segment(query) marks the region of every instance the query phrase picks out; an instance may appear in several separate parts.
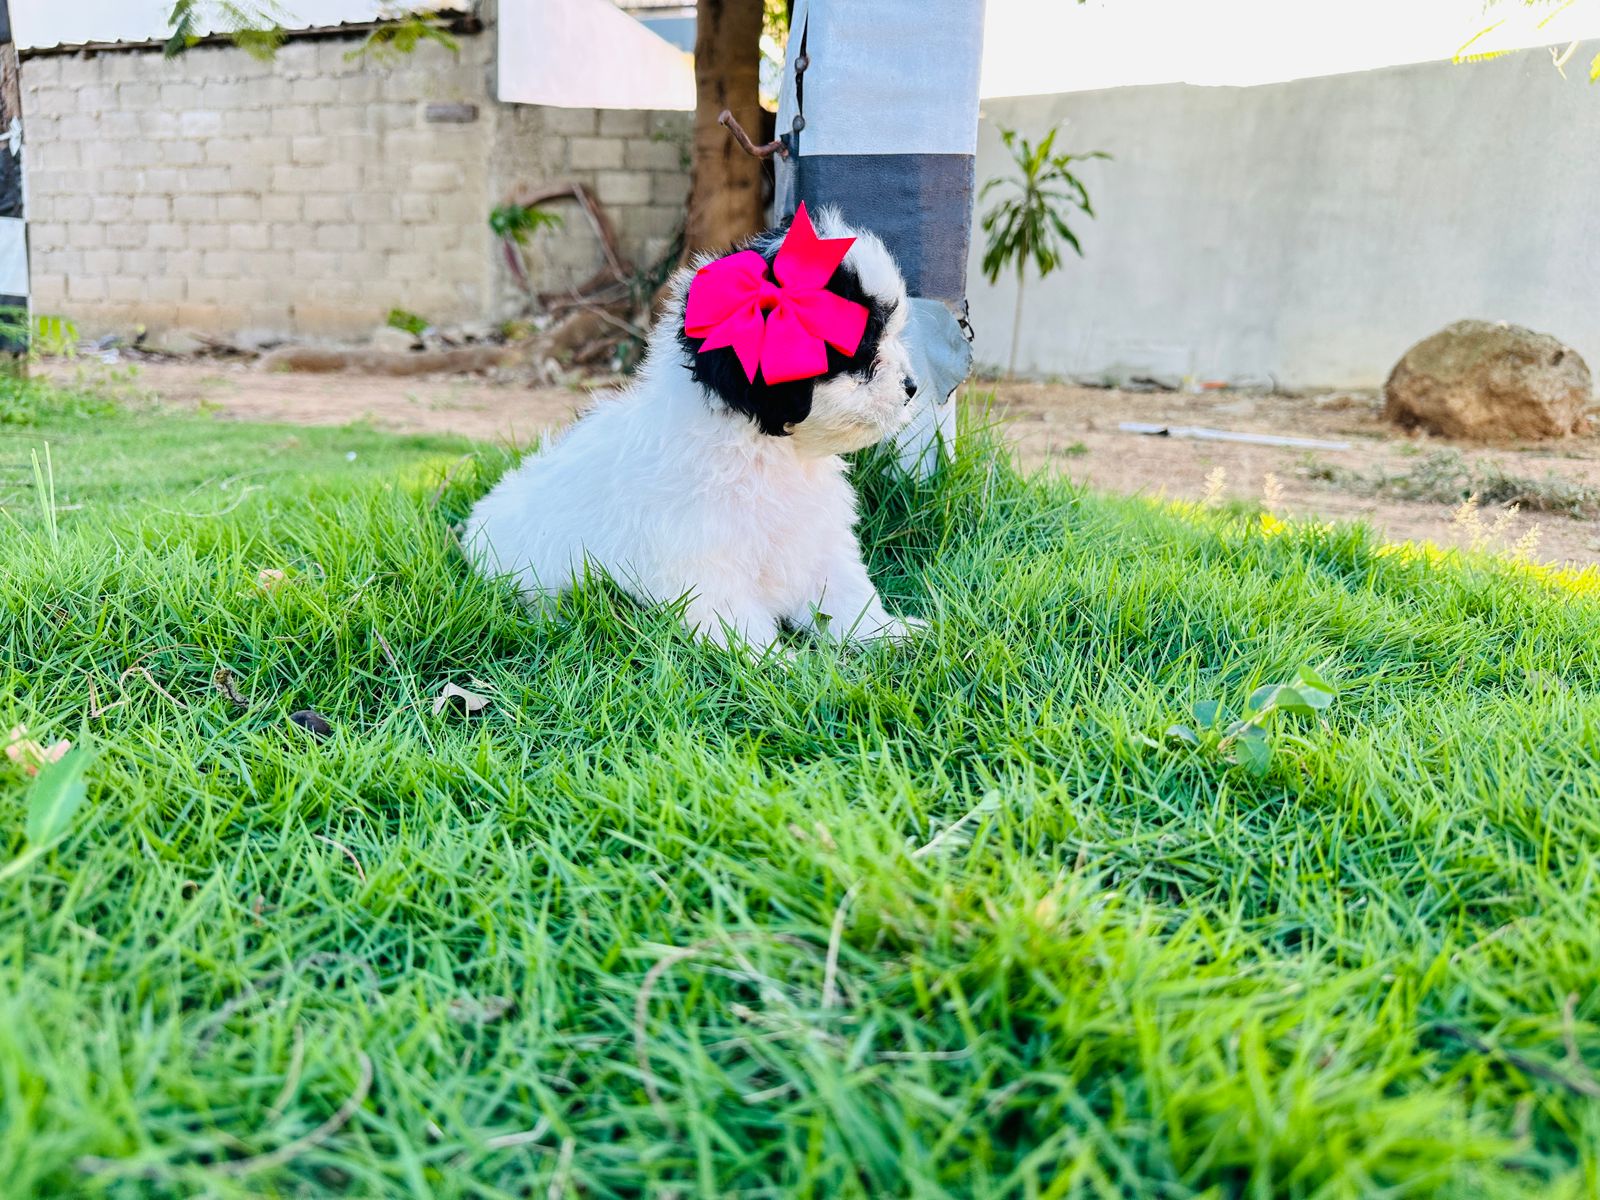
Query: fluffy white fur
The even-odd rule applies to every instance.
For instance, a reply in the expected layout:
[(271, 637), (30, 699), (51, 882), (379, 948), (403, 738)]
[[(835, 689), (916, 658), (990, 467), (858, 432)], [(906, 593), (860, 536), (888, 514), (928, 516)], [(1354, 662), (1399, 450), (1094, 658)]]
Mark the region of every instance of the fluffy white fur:
[(892, 257), (876, 237), (845, 227), (834, 212), (815, 215), (821, 236), (857, 238), (846, 259), (867, 291), (891, 307), (871, 377), (831, 376), (816, 382), (810, 414), (784, 437), (769, 435), (691, 379), (678, 331), (691, 270), (679, 273), (635, 384), (601, 400), (561, 438), (528, 458), (480, 501), (468, 520), (463, 543), (484, 572), (512, 575), (530, 604), (547, 602), (581, 582), (587, 568), (604, 571), (641, 603), (671, 603), (686, 597), (685, 621), (692, 630), (722, 645), (736, 638), (759, 652), (772, 645), (782, 626), (810, 630), (823, 637), (862, 640), (901, 636), (920, 623), (887, 613), (868, 575), (855, 537), (856, 503), (840, 454), (875, 443), (899, 430), (908, 419), (905, 285)]

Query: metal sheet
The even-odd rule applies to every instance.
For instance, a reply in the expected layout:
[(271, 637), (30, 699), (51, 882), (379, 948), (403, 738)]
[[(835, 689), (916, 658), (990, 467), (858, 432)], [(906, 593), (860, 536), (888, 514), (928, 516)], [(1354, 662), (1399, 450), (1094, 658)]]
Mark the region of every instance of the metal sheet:
[(904, 469), (925, 475), (953, 450), (956, 436), (955, 392), (969, 375), (973, 351), (957, 320), (945, 305), (937, 300), (912, 299), (907, 335), (914, 375), (918, 384), (911, 423), (896, 437), (897, 456)]
[(0, 218), (0, 294), (27, 296), (29, 289), (26, 226), (22, 219), (13, 217)]
[(562, 107), (671, 110), (694, 109), (695, 87), (692, 59), (605, 0), (502, 0), (499, 17), (498, 94), (501, 101)]
[[(16, 43), (22, 51), (96, 42), (141, 42), (164, 39), (170, 35), (171, 0), (10, 0), (10, 10)], [(409, 10), (461, 12), (470, 11), (470, 0), (419, 0), (392, 4), (386, 0), (277, 0), (276, 13), (281, 24), (288, 29), (335, 27), (345, 23), (366, 22)], [(503, 0), (508, 7), (518, 0)], [(548, 0), (530, 0), (538, 5)]]
[[(791, 22), (792, 30), (806, 30), (809, 63), (803, 78), (805, 110), (828, 114), (825, 121), (808, 123), (800, 143), (802, 154), (975, 154), (978, 122), (978, 90), (984, 29), (984, 0), (798, 0)], [(780, 99), (779, 130), (790, 131), (797, 110), (788, 92)], [(889, 92), (896, 98), (891, 106), (882, 102)], [(790, 66), (796, 49), (791, 35)]]

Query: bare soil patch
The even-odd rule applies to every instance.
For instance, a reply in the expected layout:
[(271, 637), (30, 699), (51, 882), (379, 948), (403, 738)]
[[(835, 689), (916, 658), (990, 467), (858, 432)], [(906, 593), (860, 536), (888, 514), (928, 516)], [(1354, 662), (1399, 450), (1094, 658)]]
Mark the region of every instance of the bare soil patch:
[[(1464, 545), (1469, 535), (1453, 518), (1459, 499), (1437, 494), (1438, 454), (1454, 451), (1473, 474), (1540, 483), (1516, 518), (1501, 529), (1500, 540), (1507, 548), (1538, 526), (1537, 559), (1548, 561), (1600, 562), (1600, 521), (1570, 499), (1600, 488), (1600, 435), (1538, 445), (1483, 447), (1399, 433), (1381, 420), (1381, 399), (1373, 393), (1337, 393), (1315, 396), (1221, 393), (1199, 395), (1124, 392), (1047, 383), (975, 384), (966, 402), (999, 424), (1025, 470), (1049, 469), (1106, 491), (1195, 500), (1219, 488), (1223, 499), (1254, 504), (1270, 492), (1272, 509), (1281, 515), (1367, 521), (1389, 538)], [(214, 411), (219, 418), (336, 425), (359, 421), (394, 431), (455, 433), (522, 444), (571, 421), (588, 403), (588, 389), (535, 387), (505, 379), (453, 376), (398, 378), (355, 374), (317, 375), (263, 372), (246, 363), (203, 360), (144, 364), (135, 383), (170, 406)], [(1139, 435), (1118, 430), (1120, 422), (1144, 422), (1350, 442), (1348, 451), (1317, 451)], [(1484, 520), (1493, 525), (1496, 505), (1485, 503)], [(1534, 511), (1545, 501), (1559, 511)]]
[[(1213, 472), (1221, 471), (1226, 499), (1261, 501), (1269, 473), (1282, 491), (1273, 509), (1281, 514), (1368, 522), (1389, 538), (1463, 545), (1470, 536), (1454, 519), (1460, 498), (1406, 499), (1392, 493), (1419, 490), (1443, 456), (1453, 453), (1476, 476), (1502, 476), (1537, 482), (1552, 504), (1600, 487), (1600, 436), (1573, 437), (1557, 442), (1489, 447), (1399, 432), (1381, 419), (1382, 399), (1377, 393), (1342, 392), (1319, 395), (1130, 393), (1043, 383), (996, 384), (994, 410), (1025, 469), (1048, 467), (1099, 489), (1191, 500), (1205, 496)], [(1600, 562), (1600, 520), (1535, 509), (1536, 496), (1502, 529), (1500, 549), (1510, 548), (1535, 524), (1540, 530), (1535, 557), (1544, 561)], [(1348, 451), (1315, 451), (1137, 435), (1118, 430), (1121, 422), (1141, 422), (1349, 442)], [(1492, 526), (1498, 518), (1495, 503), (1484, 504), (1483, 520)]]

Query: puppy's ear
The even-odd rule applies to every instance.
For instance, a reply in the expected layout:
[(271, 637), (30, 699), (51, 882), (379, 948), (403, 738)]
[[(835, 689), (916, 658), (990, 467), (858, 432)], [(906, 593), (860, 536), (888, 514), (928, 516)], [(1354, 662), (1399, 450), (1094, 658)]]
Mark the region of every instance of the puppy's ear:
[[(805, 420), (811, 409), (814, 380), (802, 380), (773, 385), (767, 384), (759, 372), (754, 382), (750, 381), (735, 351), (730, 346), (700, 353), (702, 340), (689, 336), (684, 329), (682, 304), (674, 305), (672, 317), (677, 323), (677, 338), (685, 353), (685, 364), (694, 380), (718, 398), (730, 410), (748, 417), (768, 436), (787, 436), (790, 426)], [(793, 218), (787, 218), (779, 225), (749, 238), (734, 249), (756, 251), (770, 264), (781, 246)], [(720, 256), (711, 256), (694, 264), (696, 269)]]
[(699, 353), (700, 340), (689, 337), (680, 327), (679, 338), (687, 353), (691, 377), (721, 400), (730, 410), (748, 417), (767, 435), (787, 436), (789, 426), (803, 421), (810, 413), (815, 380), (801, 380), (772, 385), (767, 384), (759, 372), (754, 383), (749, 380), (735, 351), (730, 346)]

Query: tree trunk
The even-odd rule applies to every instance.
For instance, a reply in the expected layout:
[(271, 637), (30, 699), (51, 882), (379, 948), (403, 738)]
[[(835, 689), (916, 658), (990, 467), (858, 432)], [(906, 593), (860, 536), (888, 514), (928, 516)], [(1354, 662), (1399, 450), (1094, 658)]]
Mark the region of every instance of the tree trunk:
[(1025, 268), (1018, 272), (1017, 292), (1014, 310), (1013, 329), (1007, 373), (1008, 378), (1015, 378), (1020, 335), (1020, 326), (1023, 309), (1025, 274)]
[(763, 25), (763, 0), (698, 0), (695, 53), (697, 96), (694, 131), (692, 180), (685, 234), (685, 253), (724, 248), (764, 227), (761, 161), (746, 154), (717, 120), (725, 108), (754, 136), (759, 136), (763, 121), (759, 98), (760, 39)]

